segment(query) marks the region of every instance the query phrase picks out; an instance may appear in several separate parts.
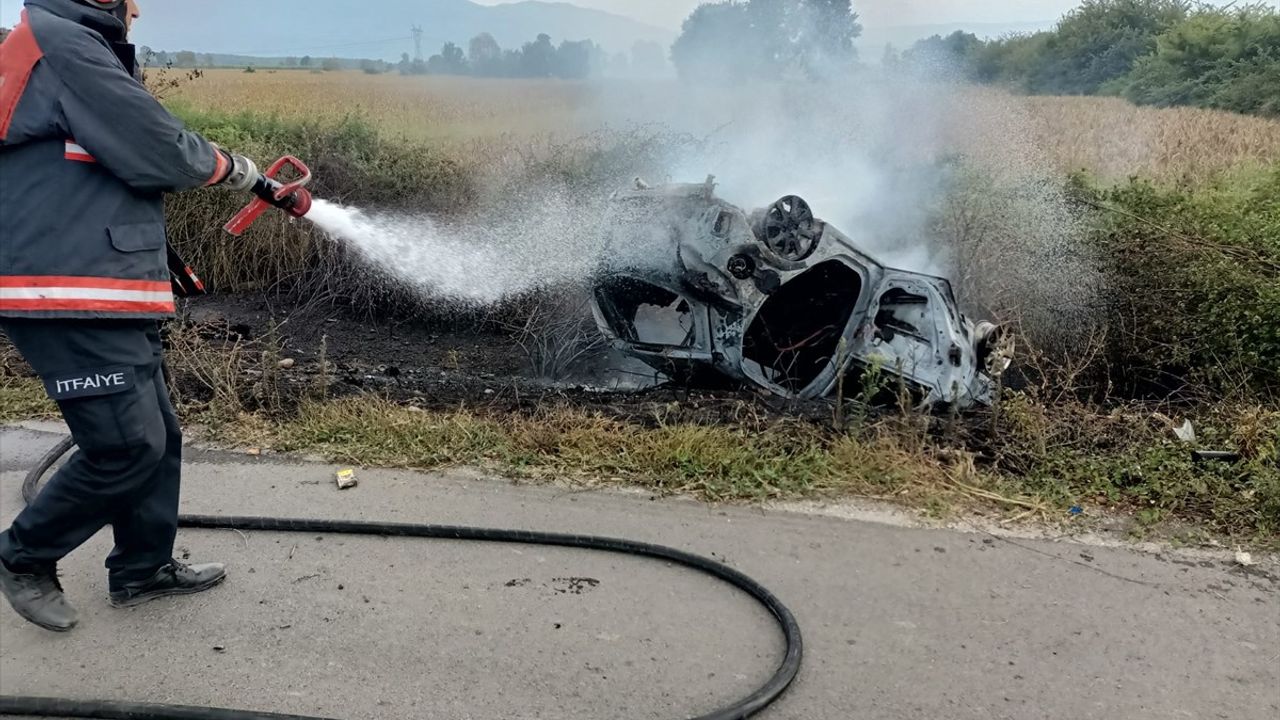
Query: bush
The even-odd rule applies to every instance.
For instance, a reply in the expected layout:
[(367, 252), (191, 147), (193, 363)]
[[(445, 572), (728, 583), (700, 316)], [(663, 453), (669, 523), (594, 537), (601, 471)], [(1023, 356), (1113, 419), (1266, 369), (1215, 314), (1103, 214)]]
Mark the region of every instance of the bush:
[[(196, 112), (180, 107), (174, 109), (191, 127), (215, 143), (265, 163), (287, 154), (302, 158), (314, 172), (312, 189), (318, 198), (371, 207), (439, 212), (467, 205), (476, 194), (472, 175), (462, 163), (428, 146), (406, 144), (386, 139), (356, 115), (337, 123), (289, 122), (277, 118), (246, 114), (234, 116)], [(295, 223), (281, 213), (267, 213), (243, 236), (235, 239), (221, 230), (224, 224), (251, 199), (247, 196), (214, 190), (174, 195), (166, 203), (170, 235), (179, 251), (213, 288), (226, 291), (264, 289), (314, 293), (335, 292), (358, 298), (383, 290), (358, 275), (341, 250), (305, 223)]]
[(1103, 310), (1107, 332), (1106, 356), (1113, 384), (1126, 395), (1178, 394), (1196, 390), (1219, 394), (1280, 393), (1280, 170), (1279, 166), (1261, 174), (1223, 179), (1205, 189), (1163, 188), (1138, 180), (1102, 191), (1077, 183), (1078, 199), (1093, 207), (1110, 208), (1099, 216), (1092, 239), (1102, 261), (1106, 292)]
[[(1068, 14), (1052, 31), (1013, 36), (967, 47), (955, 58), (963, 63), (967, 75), (980, 81), (1005, 83), (1038, 94), (1089, 94), (1122, 95), (1137, 103), (1162, 106), (1191, 105), (1273, 117), (1280, 117), (1280, 12), (1258, 3), (1232, 9), (1201, 5), (1193, 8), (1181, 0), (1085, 0), (1081, 7)], [(931, 41), (922, 41), (916, 49), (927, 50)]]
[(1280, 13), (1257, 7), (1248, 7), (1237, 11), (1205, 11), (1198, 13), (1159, 37), (1156, 51), (1140, 60), (1122, 86), (1125, 96), (1140, 104), (1169, 105), (1193, 105), (1280, 118)]
[(1188, 413), (1203, 446), (1238, 451), (1240, 460), (1232, 463), (1198, 463), (1192, 457), (1192, 447), (1175, 439), (1168, 418), (1141, 405), (1123, 405), (1106, 414), (1092, 406), (1067, 402), (1050, 405), (1016, 393), (1003, 404), (997, 425), (999, 441), (991, 448), (997, 469), (1023, 492), (1042, 497), (1059, 506), (1075, 504), (1135, 509), (1138, 519), (1150, 525), (1167, 518), (1195, 519), (1218, 531), (1251, 532), (1274, 538), (1280, 531), (1280, 413), (1255, 406), (1204, 408)]

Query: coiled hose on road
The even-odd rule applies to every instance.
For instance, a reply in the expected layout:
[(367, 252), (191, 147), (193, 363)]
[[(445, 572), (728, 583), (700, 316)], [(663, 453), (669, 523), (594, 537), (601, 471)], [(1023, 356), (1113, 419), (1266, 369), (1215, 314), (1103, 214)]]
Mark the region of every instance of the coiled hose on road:
[[(673, 562), (722, 580), (751, 596), (768, 610), (777, 622), (785, 641), (785, 654), (779, 667), (766, 684), (740, 701), (692, 720), (743, 720), (761, 712), (784, 693), (800, 670), (803, 648), (801, 631), (793, 614), (772, 592), (748, 576), (714, 560), (667, 547), (622, 539), (516, 530), (331, 520), (183, 515), (178, 518), (181, 528), (277, 532), (294, 532), (460, 540), (567, 547), (640, 556)], [(139, 703), (10, 696), (0, 695), (0, 715), (66, 718), (94, 718), (112, 720), (321, 720), (325, 718), (213, 708)], [(41, 478), (75, 445), (68, 437), (47, 453), (26, 477), (21, 490), (27, 504), (35, 498)]]

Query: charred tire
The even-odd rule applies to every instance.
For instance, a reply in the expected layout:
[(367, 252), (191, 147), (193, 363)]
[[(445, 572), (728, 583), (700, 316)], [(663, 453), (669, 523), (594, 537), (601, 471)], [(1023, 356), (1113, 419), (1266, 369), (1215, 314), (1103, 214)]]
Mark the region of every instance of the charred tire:
[(798, 196), (790, 195), (777, 200), (765, 213), (760, 222), (757, 234), (765, 246), (781, 258), (790, 262), (801, 262), (811, 257), (818, 247), (821, 235), (821, 228), (808, 203)]
[[(802, 632), (792, 612), (767, 588), (741, 572), (713, 560), (668, 547), (622, 539), (516, 530), (313, 519), (184, 515), (179, 517), (180, 528), (360, 535), (387, 537), (441, 539), (567, 547), (646, 557), (678, 564), (721, 580), (752, 597), (770, 613), (780, 629), (786, 647), (781, 664), (765, 684), (740, 701), (692, 720), (742, 720), (756, 715), (777, 700), (787, 690), (799, 672), (803, 655)], [(127, 720), (327, 720), (323, 718), (203, 707), (56, 698), (0, 696), (0, 715), (67, 718), (97, 718)], [(41, 478), (75, 445), (72, 439), (67, 437), (44, 456), (23, 480), (22, 495), (27, 504), (35, 498)]]

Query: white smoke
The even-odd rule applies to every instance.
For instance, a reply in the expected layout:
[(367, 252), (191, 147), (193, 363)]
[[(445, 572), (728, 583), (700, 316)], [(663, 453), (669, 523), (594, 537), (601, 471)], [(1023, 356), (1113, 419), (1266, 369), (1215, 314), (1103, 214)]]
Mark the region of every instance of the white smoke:
[[(746, 82), (732, 86), (661, 81), (605, 81), (592, 86), (587, 101), (565, 131), (568, 137), (610, 128), (622, 135), (653, 126), (706, 139), (698, 148), (683, 144), (651, 181), (699, 182), (714, 174), (720, 196), (751, 211), (786, 195), (801, 194), (817, 213), (887, 265), (952, 278), (960, 292), (988, 312), (1008, 315), (1011, 309), (1045, 327), (1058, 326), (1061, 317), (1085, 317), (1098, 291), (1097, 275), (1080, 241), (1080, 228), (1062, 193), (1063, 179), (1038, 140), (1040, 131), (1022, 100), (1003, 93), (869, 68), (834, 81)], [(532, 177), (527, 185), (494, 179), (496, 201), (485, 201), (466, 218), (435, 219), (408, 214), (367, 213), (319, 202), (309, 218), (333, 236), (343, 239), (374, 266), (431, 299), (486, 305), (531, 290), (582, 282), (598, 267), (604, 248), (603, 201), (625, 178), (654, 169), (630, 153), (620, 153), (611, 168), (596, 172), (599, 187), (573, 188)]]

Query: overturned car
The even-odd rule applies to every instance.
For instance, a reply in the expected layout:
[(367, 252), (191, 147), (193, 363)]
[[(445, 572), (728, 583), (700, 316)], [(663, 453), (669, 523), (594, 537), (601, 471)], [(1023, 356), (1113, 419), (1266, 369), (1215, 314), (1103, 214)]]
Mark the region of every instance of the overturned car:
[(1005, 333), (993, 323), (973, 323), (959, 311), (951, 285), (946, 279), (888, 268), (857, 248), (850, 239), (815, 215), (803, 199), (791, 195), (750, 214), (716, 197), (714, 177), (704, 183), (649, 186), (642, 181), (613, 195), (605, 225), (607, 257), (594, 282), (592, 307), (599, 330), (619, 349), (664, 374), (681, 374), (709, 368), (787, 398), (812, 399), (833, 393), (842, 375), (873, 368), (902, 381), (920, 407), (952, 406), (960, 409), (992, 403), (997, 380), (1009, 365), (1011, 349)]

